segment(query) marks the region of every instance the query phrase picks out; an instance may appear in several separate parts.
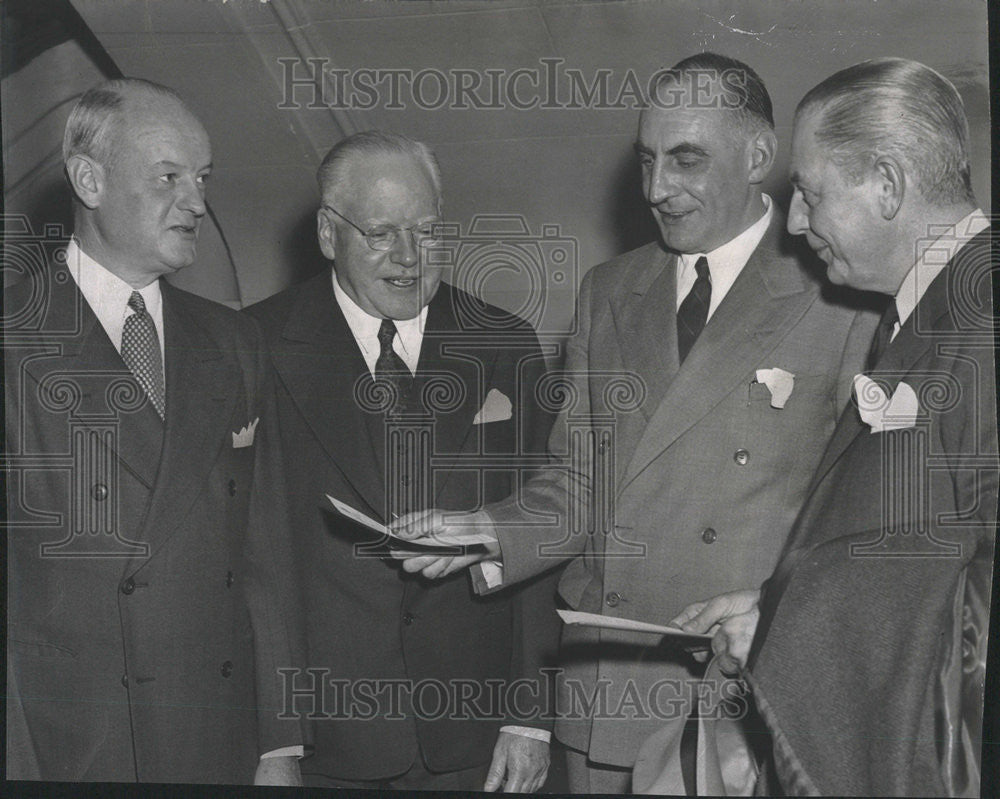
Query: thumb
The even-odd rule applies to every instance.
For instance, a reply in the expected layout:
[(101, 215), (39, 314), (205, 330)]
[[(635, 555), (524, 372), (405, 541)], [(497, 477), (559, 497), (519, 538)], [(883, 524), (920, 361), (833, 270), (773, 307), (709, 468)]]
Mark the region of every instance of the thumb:
[(505, 751), (498, 747), (494, 750), (492, 761), (488, 771), (487, 778), (483, 790), (486, 792), (493, 792), (498, 790), (501, 786), (506, 769), (506, 758)]
[(408, 539), (420, 537), (431, 529), (432, 518), (435, 512), (433, 508), (409, 513), (393, 521), (389, 526), (393, 534), (401, 538)]

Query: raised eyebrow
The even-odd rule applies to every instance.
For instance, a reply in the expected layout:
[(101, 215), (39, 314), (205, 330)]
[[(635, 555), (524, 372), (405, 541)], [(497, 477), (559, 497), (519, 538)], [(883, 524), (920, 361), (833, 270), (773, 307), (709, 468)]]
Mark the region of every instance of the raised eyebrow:
[(641, 155), (645, 154), (652, 155), (653, 153), (652, 149), (647, 146), (638, 140), (633, 142), (633, 149), (637, 155)]

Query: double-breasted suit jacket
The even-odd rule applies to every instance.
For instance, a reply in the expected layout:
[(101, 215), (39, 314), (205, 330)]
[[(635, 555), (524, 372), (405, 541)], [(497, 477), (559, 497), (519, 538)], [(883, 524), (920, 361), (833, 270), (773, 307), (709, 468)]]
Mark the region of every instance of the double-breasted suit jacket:
[[(299, 722), (278, 719), (283, 695), (278, 668), (297, 666), (300, 653), (282, 484), (266, 402), (270, 396), (263, 344), (251, 319), (162, 283), (167, 420), (161, 421), (62, 264), (48, 272), (6, 290), (4, 338), (7, 466), (7, 594), (8, 628), (7, 777), (17, 779), (250, 783), (260, 753), (304, 742)], [(256, 433), (242, 435), (239, 447), (233, 436), (251, 426)]]
[[(528, 718), (516, 718), (519, 704), (489, 699), (511, 681), (526, 676), (536, 679), (546, 647), (554, 650), (559, 625), (554, 609), (554, 580), (546, 578), (528, 590), (478, 598), (464, 573), (435, 583), (407, 573), (364, 537), (364, 530), (333, 511), (328, 494), (381, 521), (393, 512), (433, 507), (465, 511), (509, 495), (517, 481), (519, 456), (542, 452), (551, 419), (535, 406), (532, 389), (545, 369), (537, 340), (527, 323), (443, 283), (429, 305), (412, 396), (423, 399), (431, 426), (402, 445), (406, 467), (392, 472), (386, 447), (388, 418), (371, 394), (372, 381), (361, 351), (335, 299), (329, 269), (319, 275), (249, 309), (263, 324), (276, 368), (277, 399), (292, 514), (297, 571), (306, 597), (310, 675), (296, 684), (301, 709), (315, 718), (316, 754), (303, 768), (329, 777), (358, 780), (389, 777), (403, 773), (420, 757), (431, 771), (453, 771), (488, 762), (501, 723), (539, 723), (529, 710), (529, 689), (521, 690), (519, 706)], [(490, 395), (508, 400), (507, 413), (481, 415)], [(401, 507), (393, 498), (412, 490), (411, 499)]]
[(774, 575), (765, 584), (758, 627), (750, 659), (750, 677), (758, 705), (773, 734), (776, 771), (785, 789), (794, 794), (855, 795), (978, 795), (990, 583), (997, 512), (998, 461), (991, 275), (997, 263), (989, 229), (965, 244), (930, 285), (870, 374), (891, 397), (905, 384), (912, 389), (920, 410), (900, 428), (873, 432), (852, 402), (845, 410), (815, 476), (808, 498)]
[[(663, 624), (692, 601), (760, 582), (769, 575), (802, 502), (807, 484), (850, 392), (850, 378), (860, 367), (877, 321), (877, 314), (829, 300), (783, 236), (784, 218), (776, 211), (768, 231), (682, 363), (678, 363), (676, 332), (676, 258), (655, 242), (597, 267), (586, 275), (579, 296), (576, 334), (570, 339), (566, 366), (574, 400), (555, 421), (549, 449), (563, 467), (547, 470), (521, 494), (522, 507), (556, 514), (556, 526), (524, 526), (525, 512), (512, 501), (491, 507), (503, 553), (505, 583), (534, 573), (555, 558), (575, 555), (560, 580), (559, 591), (571, 608)], [(670, 718), (689, 714), (694, 683), (691, 660), (645, 634), (565, 628), (562, 641), (562, 668), (556, 735), (597, 762), (632, 766), (641, 741)], [(792, 375), (794, 384), (783, 408), (770, 387), (761, 369), (779, 369)], [(574, 448), (570, 431), (581, 422), (603, 430), (591, 449)], [(591, 522), (567, 531), (567, 510)], [(548, 558), (538, 558), (540, 542), (546, 542)], [(607, 389), (617, 379), (624, 390)]]

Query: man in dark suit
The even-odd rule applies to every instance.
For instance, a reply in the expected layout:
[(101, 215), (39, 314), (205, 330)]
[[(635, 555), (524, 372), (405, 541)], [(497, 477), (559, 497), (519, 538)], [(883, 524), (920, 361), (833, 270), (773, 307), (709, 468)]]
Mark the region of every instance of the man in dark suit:
[(967, 150), (968, 128), (959, 94), (945, 78), (918, 62), (886, 58), (847, 67), (819, 84), (800, 102), (795, 121), (791, 178), (795, 188), (788, 229), (804, 236), (827, 263), (829, 279), (893, 297), (873, 340), (867, 370), (855, 379), (855, 400), (844, 412), (810, 486), (808, 499), (758, 605), (757, 591), (737, 592), (692, 606), (676, 620), (697, 631), (721, 625), (712, 644), (729, 670), (749, 662), (748, 677), (758, 706), (774, 737), (774, 771), (782, 789), (789, 794), (868, 795), (978, 795), (991, 568), (997, 513), (998, 464), (991, 275), (998, 263), (991, 230), (971, 191)]
[(278, 719), (283, 695), (278, 670), (299, 663), (283, 489), (269, 410), (263, 343), (250, 319), (170, 286), (160, 279), (192, 263), (212, 158), (206, 131), (173, 91), (145, 81), (123, 78), (85, 92), (68, 119), (64, 143), (65, 168), (74, 197), (74, 237), (47, 268), (28, 273), (5, 293), (4, 323), (7, 495), (7, 779), (230, 783), (297, 781), (303, 741), (300, 722)]
[(557, 635), (553, 580), (544, 579), (528, 590), (478, 598), (463, 574), (437, 585), (402, 570), (377, 535), (333, 510), (328, 495), (381, 522), (431, 505), (465, 511), (508, 496), (518, 481), (518, 459), (543, 448), (550, 420), (534, 403), (533, 388), (545, 368), (537, 340), (529, 324), (444, 282), (436, 245), (441, 218), (440, 176), (428, 147), (397, 135), (372, 131), (349, 136), (331, 149), (317, 172), (322, 204), (317, 213), (318, 244), (333, 268), (249, 309), (265, 328), (275, 366), (281, 437), (285, 447), (298, 575), (306, 597), (310, 670), (288, 684), (298, 709), (316, 719), (316, 754), (304, 767), (306, 784), (371, 788), (535, 791), (544, 783), (548, 762), (546, 721), (532, 709), (531, 693), (543, 701), (547, 686), (537, 684), (544, 649)]
[[(744, 63), (706, 52), (683, 61), (663, 75), (640, 118), (637, 144), (644, 191), (663, 238), (589, 271), (579, 292), (576, 332), (567, 345), (568, 402), (556, 422), (549, 447), (556, 461), (515, 498), (491, 506), (463, 523), (496, 532), (505, 585), (528, 577), (560, 559), (572, 558), (561, 579), (559, 592), (571, 609), (661, 624), (711, 586), (743, 586), (749, 577), (769, 575), (802, 501), (807, 483), (850, 392), (850, 376), (859, 367), (877, 317), (831, 301), (783, 235), (784, 215), (760, 189), (773, 164), (776, 147), (770, 100), (761, 78)], [(566, 627), (562, 638), (557, 737), (569, 747), (570, 788), (577, 793), (625, 793), (641, 742), (670, 718), (688, 718), (702, 671), (690, 657), (645, 633)], [(406, 565), (433, 577), (469, 562), (470, 556), (452, 560), (415, 557)], [(430, 527), (449, 530), (448, 519), (432, 518)], [(573, 447), (589, 435), (594, 447)], [(632, 392), (611, 390), (617, 381)]]

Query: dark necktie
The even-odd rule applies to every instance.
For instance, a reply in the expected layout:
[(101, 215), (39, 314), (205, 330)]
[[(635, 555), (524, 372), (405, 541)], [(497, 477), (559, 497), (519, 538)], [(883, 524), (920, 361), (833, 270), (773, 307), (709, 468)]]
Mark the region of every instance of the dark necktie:
[(405, 407), (412, 384), (412, 376), (404, 361), (395, 353), (392, 347), (392, 343), (397, 331), (392, 319), (383, 319), (378, 334), (380, 352), (375, 367), (375, 380), (392, 386), (394, 390), (394, 397), (388, 408), (390, 412)]
[(895, 299), (891, 299), (876, 330), (866, 364), (866, 370), (873, 370), (890, 342), (895, 326), (899, 321), (898, 310)]
[(679, 359), (682, 364), (693, 345), (705, 326), (711, 299), (711, 282), (707, 259), (703, 256), (697, 260), (695, 267), (697, 277), (690, 291), (677, 309), (677, 334)]
[(127, 304), (134, 312), (125, 319), (122, 336), (121, 349), (121, 356), (152, 403), (161, 419), (165, 417), (165, 395), (163, 365), (157, 333), (153, 320), (146, 310), (142, 295), (137, 291), (133, 291)]

